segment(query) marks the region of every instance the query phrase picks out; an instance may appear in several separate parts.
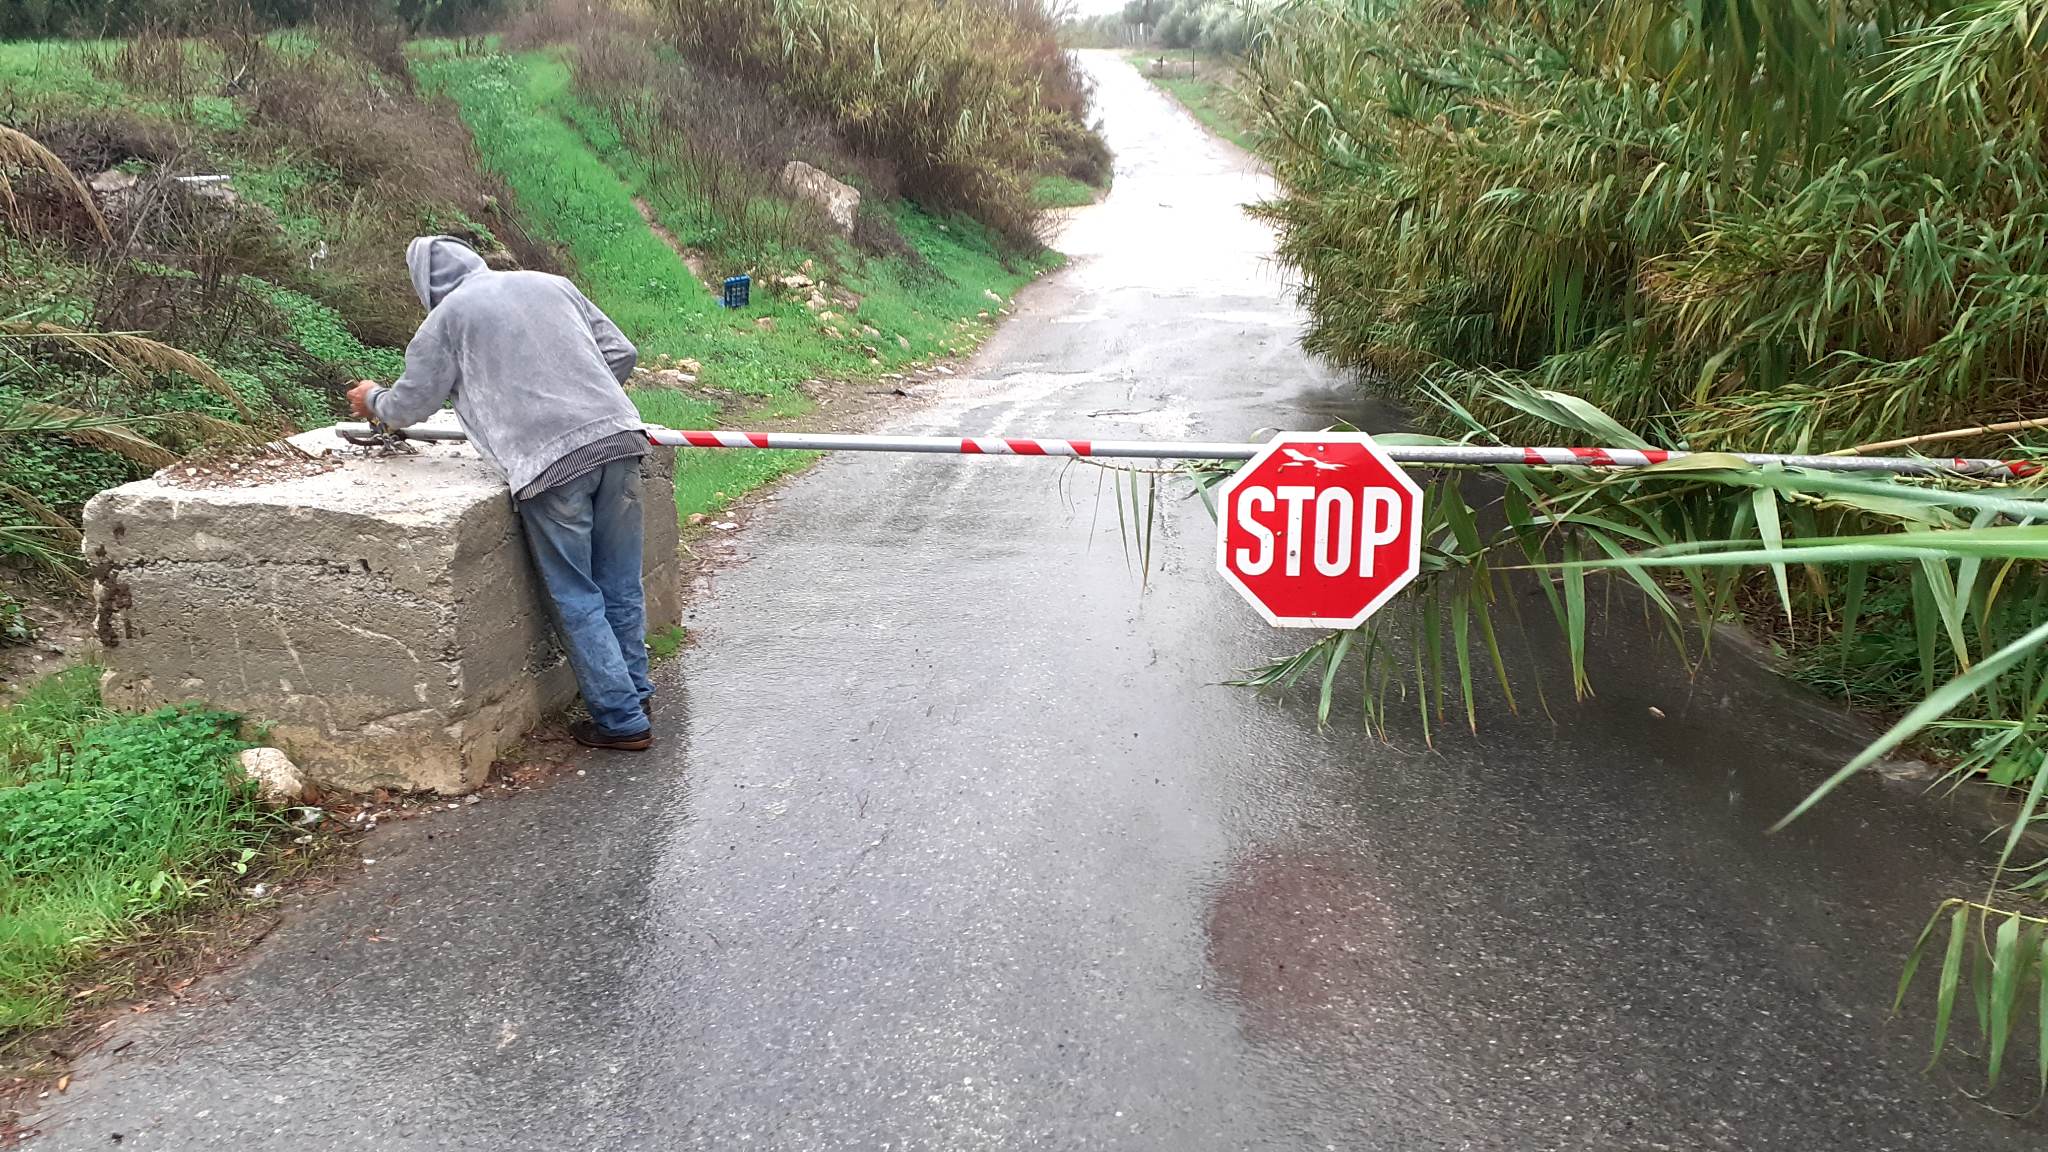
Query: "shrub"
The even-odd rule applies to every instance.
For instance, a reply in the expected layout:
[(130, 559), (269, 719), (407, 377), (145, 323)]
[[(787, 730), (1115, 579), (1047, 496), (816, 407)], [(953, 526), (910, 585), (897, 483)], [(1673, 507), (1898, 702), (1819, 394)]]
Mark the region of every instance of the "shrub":
[(260, 808), (253, 788), (233, 762), (246, 745), (237, 735), (237, 717), (200, 708), (166, 709), (142, 716), (116, 716), (102, 709), (96, 689), (98, 669), (80, 666), (35, 683), (19, 703), (0, 707), (0, 1037), (13, 1029), (54, 1023), (64, 1014), (66, 981), (103, 946), (130, 937), (154, 914), (172, 911), (215, 892), (216, 881), (245, 870), (272, 825)]
[(236, 736), (237, 716), (195, 709), (165, 710), (142, 716), (118, 718), (90, 730), (74, 747), (52, 753), (27, 767), (22, 784), (0, 790), (0, 870), (17, 879), (123, 860), (186, 859), (227, 816), (253, 816), (254, 800), (249, 782), (231, 769), (230, 758), (248, 745)]
[(318, 18), (348, 18), (400, 24), (414, 33), (468, 31), (490, 24), (521, 7), (519, 0), (16, 0), (0, 8), (0, 39), (118, 34), (149, 26), (180, 34), (209, 30), (223, 23), (250, 23), (275, 27), (302, 23)]
[(1113, 176), (1114, 156), (1101, 133), (1099, 125), (1092, 129), (1085, 128), (1077, 122), (1063, 121), (1052, 127), (1048, 135), (1055, 156), (1044, 165), (1045, 170), (1077, 180), (1096, 188), (1107, 188)]
[[(1449, 20), (1443, 4), (1314, 0), (1284, 11), (1252, 65), (1267, 151), (1284, 191), (1264, 212), (1281, 229), (1283, 255), (1307, 273), (1311, 347), (1349, 365), (1377, 367), (1402, 389), (1425, 370), (1463, 395), (1490, 370), (1583, 395), (1631, 426), (1658, 427), (1693, 446), (1794, 451), (1845, 447), (1907, 431), (1972, 425), (2029, 408), (2048, 322), (2036, 289), (2048, 271), (2039, 223), (2048, 216), (2048, 167), (2041, 159), (2048, 104), (2038, 98), (2038, 22), (1944, 21), (1950, 4), (1737, 3), (1694, 15), (1659, 0), (1606, 4), (1471, 3)], [(2039, 0), (2000, 0), (1986, 10), (2039, 13)], [(1755, 39), (1731, 40), (1742, 21), (1763, 22)]]
[[(1661, 0), (1304, 0), (1283, 10), (1250, 59), (1265, 151), (1283, 190), (1262, 212), (1280, 227), (1282, 255), (1304, 271), (1312, 348), (1371, 375), (1461, 437), (1520, 443), (1566, 442), (1760, 451), (1874, 450), (2040, 457), (1984, 424), (2038, 413), (2048, 206), (2043, 0), (1746, 0), (1684, 5)], [(1429, 502), (1419, 620), (1432, 659), (1447, 610), (1469, 724), (1476, 723), (1469, 656), (1502, 583), (1489, 554), (1537, 563), (1600, 557), (1636, 578), (1644, 606), (1682, 645), (1747, 596), (1811, 681), (1903, 716), (1786, 817), (1914, 738), (1949, 756), (1949, 782), (1977, 777), (2026, 792), (1980, 898), (1944, 901), (1907, 962), (1899, 1002), (1944, 920), (1950, 927), (1937, 981), (1934, 1060), (1942, 1058), (1959, 987), (1976, 1000), (1991, 1090), (2007, 1043), (2037, 998), (2033, 987), (2048, 864), (2023, 851), (2048, 789), (2040, 724), (2048, 586), (2033, 539), (2044, 513), (2039, 478), (1987, 493), (1972, 483), (1876, 482), (1799, 469), (1696, 463), (1688, 472), (1594, 474), (1511, 469), (1497, 490), (1443, 481)], [(1575, 690), (1584, 691), (1589, 611), (1585, 569), (1572, 565), (1541, 585), (1569, 645)], [(1390, 663), (1379, 620), (1279, 666), (1267, 682), (1323, 664), (1327, 686), (1348, 650)], [(1685, 608), (1647, 573), (1683, 577)], [(1464, 500), (1504, 490), (1481, 518)]]
[(971, 214), (1017, 246), (1037, 247), (1041, 215), (1030, 195), (1031, 175), (1055, 150), (1056, 124), (1078, 122), (1088, 102), (1085, 86), (1057, 42), (1052, 23), (1036, 0), (974, 0), (941, 6), (907, 0), (810, 0), (778, 4), (767, 1), (660, 0), (681, 51), (714, 71), (766, 84), (797, 108), (822, 117), (857, 151), (884, 159), (894, 167), (906, 195), (927, 208)]

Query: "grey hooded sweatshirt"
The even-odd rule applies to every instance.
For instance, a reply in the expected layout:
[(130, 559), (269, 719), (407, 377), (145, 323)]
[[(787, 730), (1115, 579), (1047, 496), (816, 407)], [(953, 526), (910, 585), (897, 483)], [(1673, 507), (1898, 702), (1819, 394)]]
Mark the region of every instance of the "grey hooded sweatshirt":
[(404, 372), (391, 387), (372, 390), (367, 403), (383, 422), (399, 429), (426, 420), (452, 395), (456, 413), (476, 449), (503, 472), (513, 493), (521, 492), (566, 456), (598, 441), (643, 428), (643, 422), (621, 386), (637, 362), (637, 351), (616, 326), (566, 278), (530, 271), (492, 272), (472, 249), (448, 236), (413, 239), (406, 253), (412, 282), (429, 315), (407, 347)]

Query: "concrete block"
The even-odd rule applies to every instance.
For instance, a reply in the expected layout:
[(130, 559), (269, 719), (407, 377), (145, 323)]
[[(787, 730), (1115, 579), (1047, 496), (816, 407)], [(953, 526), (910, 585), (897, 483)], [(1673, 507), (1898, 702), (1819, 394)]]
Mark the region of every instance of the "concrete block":
[[(465, 444), (417, 444), (417, 454), (369, 455), (322, 429), (294, 438), (301, 449), (339, 464), (331, 471), (238, 487), (183, 488), (161, 476), (102, 492), (84, 510), (85, 548), (95, 578), (96, 624), (108, 665), (102, 691), (111, 706), (139, 709), (196, 699), (233, 709), (271, 726), (271, 738), (316, 784), (355, 791), (378, 787), (460, 794), (483, 784), (492, 761), (575, 695), (574, 678), (563, 658), (503, 479)], [(673, 499), (674, 449), (657, 448), (643, 463), (644, 572), (650, 630), (674, 626), (681, 616), (677, 521)]]

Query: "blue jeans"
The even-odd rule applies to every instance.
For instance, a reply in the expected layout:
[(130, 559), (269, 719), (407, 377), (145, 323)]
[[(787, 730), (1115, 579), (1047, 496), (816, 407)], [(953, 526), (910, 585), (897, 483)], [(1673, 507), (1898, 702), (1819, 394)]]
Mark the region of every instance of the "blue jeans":
[(637, 734), (650, 726), (640, 701), (654, 691), (649, 677), (642, 579), (643, 524), (639, 496), (639, 459), (617, 460), (517, 504), (531, 555), (554, 608), (556, 621), (586, 706), (596, 726), (609, 735)]

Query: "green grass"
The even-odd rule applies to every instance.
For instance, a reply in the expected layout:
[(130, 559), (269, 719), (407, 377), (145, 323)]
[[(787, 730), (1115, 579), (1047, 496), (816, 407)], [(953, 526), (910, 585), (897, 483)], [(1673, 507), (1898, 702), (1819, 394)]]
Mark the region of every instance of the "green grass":
[(0, 43), (0, 94), (5, 92), (11, 120), (50, 111), (92, 107), (132, 107), (134, 103), (123, 85), (99, 77), (90, 66), (94, 54), (112, 53), (116, 47), (108, 42), (67, 42), (13, 41)]
[[(1232, 86), (1233, 73), (1230, 64), (1202, 58), (1193, 75), (1182, 73), (1153, 75), (1146, 65), (1161, 55), (1156, 51), (1132, 52), (1128, 59), (1147, 79), (1170, 95), (1212, 133), (1247, 151), (1255, 149), (1250, 134), (1250, 121)], [(1185, 63), (1186, 52), (1167, 54), (1168, 63)]]
[(0, 787), (13, 787), (23, 782), (25, 767), (76, 740), (85, 729), (109, 716), (100, 706), (97, 668), (79, 665), (34, 682), (20, 699), (0, 709)]
[[(231, 266), (262, 272), (201, 284), (189, 251), (143, 247), (111, 261), (38, 236), (7, 232), (0, 244), (0, 315), (70, 327), (94, 327), (99, 318), (92, 302), (109, 298), (108, 285), (125, 279), (133, 297), (171, 301), (153, 314), (176, 330), (145, 332), (186, 347), (230, 383), (262, 426), (316, 427), (339, 416), (337, 382), (355, 376), (391, 377), (403, 363), (399, 349), (365, 345), (326, 299), (330, 264), (313, 270), (309, 256), (323, 240), (338, 239), (352, 220), (375, 220), (376, 196), (344, 195), (344, 176), (250, 124), (254, 103), (248, 96), (167, 99), (123, 80), (104, 63), (121, 49), (116, 42), (0, 42), (0, 107), (9, 121), (37, 133), (68, 126), (87, 135), (169, 141), (229, 176), (244, 199), (272, 210), (280, 235), (265, 236), (255, 227), (237, 233)], [(241, 417), (223, 397), (175, 373), (128, 380), (87, 358), (55, 356), (39, 345), (28, 356), (0, 352), (0, 397), (67, 404), (138, 420), (135, 430), (180, 453), (201, 446), (190, 424), (148, 422), (153, 418), (194, 413), (235, 423)], [(145, 475), (148, 469), (98, 447), (48, 436), (13, 439), (0, 449), (0, 488), (32, 493), (61, 515), (72, 516), (95, 492)], [(207, 44), (186, 45), (194, 83), (205, 86), (220, 69), (219, 52)], [(0, 520), (22, 519), (17, 503), (0, 496)], [(390, 279), (404, 285), (397, 240)]]
[[(858, 311), (832, 322), (838, 337), (798, 299), (774, 292), (771, 269), (757, 268), (752, 306), (739, 312), (723, 309), (670, 245), (647, 227), (634, 200), (647, 202), (659, 222), (686, 240), (703, 219), (703, 207), (672, 180), (657, 177), (603, 114), (576, 99), (568, 66), (549, 52), (514, 56), (457, 54), (447, 44), (426, 44), (415, 62), (423, 85), (452, 99), (472, 133), (485, 166), (507, 182), (530, 229), (563, 247), (583, 288), (650, 357), (694, 358), (702, 365), (701, 384), (725, 401), (637, 392), (634, 398), (650, 421), (682, 428), (720, 420), (789, 418), (809, 411), (798, 386), (818, 377), (857, 378), (971, 350), (992, 329), (999, 299), (1004, 300), (1059, 257), (1004, 261), (986, 230), (969, 220), (937, 220), (900, 201), (863, 206), (888, 213), (924, 264), (863, 256), (848, 249), (816, 254), (821, 264), (844, 268), (830, 283), (859, 297)], [(812, 453), (686, 452), (677, 469), (678, 515), (718, 510), (747, 491), (807, 464)], [(807, 254), (790, 252), (783, 257), (796, 264)]]
[(1086, 206), (1094, 203), (1104, 193), (1080, 180), (1057, 174), (1046, 174), (1040, 176), (1034, 184), (1032, 191), (1033, 202), (1041, 207), (1054, 209)]
[[(121, 81), (103, 76), (94, 68), (95, 59), (105, 60), (121, 49), (117, 41), (0, 41), (0, 92), (6, 95), (9, 119), (26, 119), (39, 113), (114, 108), (163, 124), (182, 123), (217, 132), (231, 131), (247, 125), (246, 112), (233, 98), (198, 92), (183, 101), (157, 97), (139, 98)], [(213, 51), (206, 45), (187, 46), (194, 59), (201, 59)]]
[(238, 717), (200, 709), (166, 709), (140, 716), (113, 715), (100, 707), (96, 669), (79, 666), (34, 684), (20, 701), (0, 710), (0, 1031), (54, 1024), (64, 1012), (66, 981), (109, 946), (134, 937), (151, 917), (177, 910), (211, 894), (245, 868), (262, 841), (264, 817), (249, 786), (232, 768), (232, 756), (248, 745), (238, 737)]
[[(680, 515), (720, 512), (746, 493), (818, 460), (820, 453), (774, 450), (685, 448), (679, 456), (676, 483), (676, 499)], [(651, 423), (673, 428), (705, 428), (719, 425), (721, 406), (715, 401), (672, 391), (645, 389), (630, 393), (643, 418)], [(766, 404), (756, 410), (760, 418), (769, 419), (782, 415)], [(788, 400), (801, 401), (801, 397), (791, 395)]]
[(671, 659), (679, 653), (687, 639), (687, 630), (679, 625), (665, 628), (649, 635), (647, 641), (651, 658), (658, 663)]
[[(869, 203), (864, 210), (886, 213), (916, 254), (915, 259), (870, 257), (834, 240), (831, 252), (764, 252), (749, 267), (710, 267), (712, 277), (747, 270), (757, 278), (750, 308), (726, 311), (664, 239), (645, 225), (636, 198), (674, 235), (709, 250), (719, 225), (707, 203), (673, 173), (655, 172), (603, 112), (577, 99), (566, 62), (549, 52), (509, 56), (458, 52), (449, 42), (420, 42), (414, 64), (424, 88), (453, 101), (485, 166), (506, 183), (527, 229), (560, 248), (575, 278), (651, 358), (664, 356), (701, 362), (700, 380), (715, 398), (635, 396), (652, 421), (681, 426), (801, 417), (810, 407), (800, 387), (807, 380), (860, 378), (970, 351), (992, 330), (1002, 303), (1059, 257), (1006, 258), (985, 228), (967, 219), (936, 220), (903, 201)], [(120, 50), (114, 41), (0, 44), (0, 107), (60, 119), (89, 117), (99, 108), (188, 136), (234, 175), (239, 193), (270, 210), (287, 245), (302, 256), (356, 224), (362, 197), (337, 195), (343, 177), (303, 151), (269, 145), (246, 132), (248, 109), (232, 100), (162, 100), (110, 78), (94, 61)], [(205, 356), (256, 404), (305, 425), (327, 419), (336, 397), (307, 385), (309, 361), (330, 377), (392, 378), (402, 365), (398, 349), (366, 345), (352, 334), (334, 307), (352, 296), (321, 297), (329, 271), (324, 265), (297, 282), (242, 278), (240, 283), (281, 319), (290, 341), (228, 341)], [(678, 469), (678, 515), (717, 510), (744, 492), (815, 458), (722, 453), (689, 454)], [(59, 493), (68, 508), (93, 491), (133, 477), (126, 463), (67, 443), (15, 456), (0, 477), (25, 489)], [(62, 320), (92, 296), (83, 267), (22, 278), (0, 300), (39, 319)], [(822, 320), (799, 295), (775, 291), (775, 275), (811, 260), (823, 270), (836, 319)], [(187, 398), (173, 386), (147, 398), (138, 415), (192, 404), (220, 416), (219, 399), (195, 392)], [(1053, 183), (1051, 194), (1077, 198), (1082, 186)], [(19, 286), (50, 282), (28, 300)], [(194, 45), (194, 59), (210, 59), (211, 46)], [(395, 268), (403, 237), (390, 244)], [(37, 385), (51, 395), (65, 383)]]

